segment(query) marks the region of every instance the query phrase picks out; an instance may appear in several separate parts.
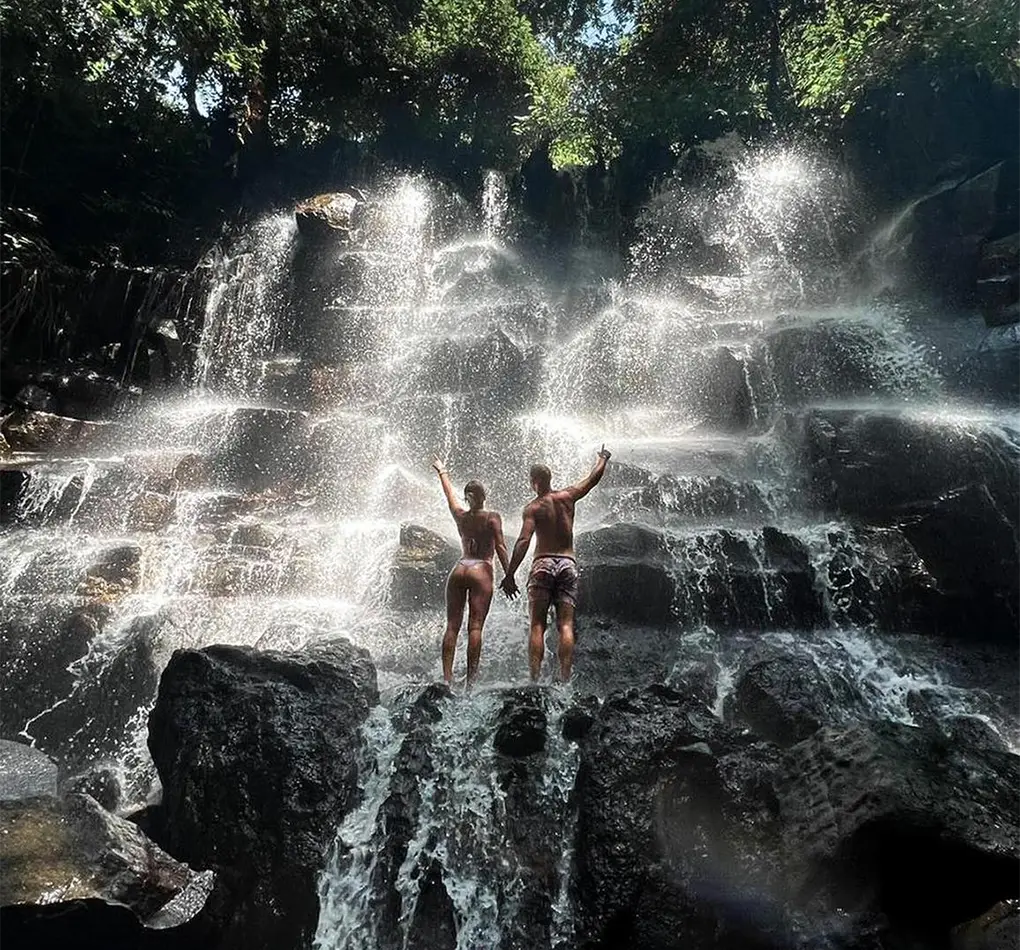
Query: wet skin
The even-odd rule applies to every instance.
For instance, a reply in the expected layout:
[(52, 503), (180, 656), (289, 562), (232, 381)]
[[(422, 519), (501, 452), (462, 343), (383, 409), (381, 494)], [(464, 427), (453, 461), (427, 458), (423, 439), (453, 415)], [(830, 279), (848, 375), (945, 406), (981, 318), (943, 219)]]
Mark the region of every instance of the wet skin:
[(493, 593), (493, 555), (497, 555), (505, 572), (509, 563), (500, 514), (482, 508), (483, 499), (467, 495), (468, 508), (461, 506), (443, 464), (438, 458), (432, 464), (438, 474), (461, 539), (463, 558), (471, 559), (469, 564), (459, 561), (448, 577), (446, 588), (446, 627), (442, 648), (443, 675), (447, 685), (452, 685), (455, 650), (466, 605), (468, 613), (467, 686), (471, 687), (477, 676), (480, 657), (482, 629), (489, 610)]
[[(528, 551), (532, 536), (536, 537), (535, 559), (546, 555), (574, 557), (573, 528), (576, 502), (587, 495), (600, 481), (611, 454), (603, 445), (592, 471), (577, 484), (561, 490), (554, 490), (547, 484), (531, 483), (536, 496), (524, 509), (521, 529), (501, 589), (511, 598), (519, 592), (513, 576)], [(537, 680), (540, 672), (550, 602), (546, 593), (539, 589), (529, 589), (530, 634), (529, 639), (529, 669), (532, 681)], [(574, 605), (565, 601), (556, 603), (556, 618), (558, 633), (558, 655), (561, 681), (570, 681), (574, 643)]]

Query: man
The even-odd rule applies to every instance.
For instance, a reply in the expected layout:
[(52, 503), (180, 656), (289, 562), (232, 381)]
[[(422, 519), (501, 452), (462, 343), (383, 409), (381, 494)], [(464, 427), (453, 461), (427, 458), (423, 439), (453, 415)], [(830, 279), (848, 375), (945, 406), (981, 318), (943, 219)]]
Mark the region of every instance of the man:
[(530, 472), (531, 483), (537, 497), (524, 508), (522, 527), (501, 587), (508, 597), (514, 597), (519, 592), (513, 576), (527, 553), (533, 533), (538, 536), (528, 584), (530, 618), (529, 663), (531, 680), (538, 680), (544, 651), (544, 641), (550, 604), (555, 603), (558, 634), (558, 652), (561, 682), (570, 681), (574, 643), (574, 615), (578, 590), (578, 574), (573, 546), (573, 530), (575, 503), (589, 493), (601, 479), (611, 454), (603, 445), (592, 471), (578, 484), (556, 491), (551, 489), (551, 470), (544, 465), (533, 465)]

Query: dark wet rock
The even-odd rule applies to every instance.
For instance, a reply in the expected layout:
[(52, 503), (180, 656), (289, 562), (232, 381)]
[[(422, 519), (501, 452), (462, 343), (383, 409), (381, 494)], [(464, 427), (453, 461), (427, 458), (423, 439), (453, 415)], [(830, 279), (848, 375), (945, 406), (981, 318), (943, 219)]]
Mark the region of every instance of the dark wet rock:
[(599, 710), (599, 699), (593, 695), (588, 695), (580, 698), (568, 707), (563, 714), (561, 722), (561, 731), (564, 738), (572, 742), (578, 742), (584, 739), (594, 722)]
[(436, 859), (432, 859), (420, 877), (420, 887), (409, 929), (406, 950), (454, 950), (457, 945), (457, 917), (453, 903), (445, 885), (442, 864)]
[(441, 536), (421, 526), (405, 523), (400, 530), (400, 545), (393, 559), (390, 594), (391, 605), (400, 610), (405, 610), (442, 605), (447, 577), (459, 557), (458, 551)]
[(142, 547), (135, 545), (125, 545), (102, 551), (86, 569), (82, 592), (87, 597), (93, 597), (105, 600), (118, 597), (136, 590), (141, 578)]
[(579, 535), (575, 544), (581, 568), (579, 608), (583, 613), (595, 613), (627, 620), (636, 623), (669, 624), (674, 620), (673, 603), (676, 591), (675, 582), (670, 572), (671, 558), (662, 533), (634, 524), (620, 524)]
[(709, 368), (706, 386), (701, 393), (704, 398), (704, 422), (718, 431), (739, 432), (749, 430), (765, 407), (756, 405), (756, 396), (751, 387), (751, 372), (748, 362), (727, 347), (721, 347), (716, 351), (713, 363)]
[(19, 389), (15, 397), (16, 404), (28, 410), (34, 410), (42, 412), (52, 412), (55, 407), (55, 401), (53, 395), (45, 389), (33, 384), (27, 384)]
[(1017, 896), (1020, 867), (1017, 850), (1020, 843), (1016, 790), (1020, 781), (1020, 756), (966, 745), (918, 728), (887, 722), (841, 729), (825, 727), (787, 752), (777, 783), (788, 879), (802, 901), (822, 898), (837, 906), (872, 905), (907, 930), (933, 939), (998, 900)]
[(582, 759), (576, 787), (578, 814), (575, 893), (578, 944), (583, 947), (646, 948), (784, 946), (781, 900), (771, 890), (776, 878), (776, 828), (770, 775), (778, 754), (772, 746), (744, 741), (725, 727), (700, 703), (661, 686), (608, 697), (582, 746)]
[[(17, 519), (19, 496), (30, 480), (30, 473), (22, 468), (0, 468), (0, 526), (14, 523)], [(6, 443), (0, 442), (0, 460), (4, 457)]]
[(47, 412), (19, 408), (4, 419), (0, 426), (0, 432), (13, 452), (36, 452), (57, 449), (81, 449), (94, 442), (110, 429), (110, 423), (90, 421), (57, 415)]
[(107, 811), (116, 812), (120, 807), (122, 800), (121, 782), (116, 770), (111, 767), (96, 766), (68, 779), (62, 788), (66, 792), (74, 792), (88, 795), (94, 799)]
[(175, 652), (163, 674), (156, 704), (150, 716), (149, 747), (162, 782), (166, 848), (195, 866), (216, 868), (219, 881), (207, 918), (220, 947), (298, 946), (308, 941), (317, 919), (316, 881), (339, 822), (356, 802), (362, 741), (358, 729), (378, 699), (375, 672), (367, 653), (338, 638), (295, 653), (259, 652), (246, 648), (221, 646)]
[[(213, 872), (197, 872), (168, 855), (145, 836), (134, 824), (108, 813), (87, 795), (71, 794), (63, 799), (40, 797), (22, 801), (0, 803), (0, 824), (4, 873), (0, 889), (0, 902), (5, 907), (38, 908), (39, 915), (21, 913), (17, 927), (45, 933), (44, 922), (56, 905), (71, 911), (82, 902), (96, 901), (103, 904), (126, 907), (144, 927), (161, 930), (185, 924), (201, 910), (213, 885)], [(5, 925), (5, 942), (13, 937)]]
[(902, 530), (937, 581), (942, 596), (936, 616), (936, 629), (949, 633), (959, 633), (973, 639), (998, 639), (1014, 643), (1020, 615), (1020, 533), (1017, 510), (1000, 508), (987, 485), (972, 484), (944, 496), (927, 506), (921, 514), (905, 523)]
[(512, 758), (521, 758), (539, 753), (545, 749), (548, 723), (544, 694), (536, 688), (525, 687), (512, 691), (507, 697), (499, 716), (493, 744), (497, 751)]
[(230, 410), (230, 418), (223, 437), (210, 459), (213, 481), (217, 487), (229, 486), (247, 492), (256, 492), (302, 485), (308, 474), (305, 453), (309, 435), (307, 414), (299, 411), (253, 407), (241, 407)]
[(4, 611), (0, 634), (0, 731), (5, 737), (16, 739), (30, 720), (69, 695), (76, 678), (70, 666), (87, 654), (109, 618), (110, 608), (99, 603), (81, 607), (54, 602), (43, 602), (28, 610), (17, 609), (18, 604)]
[(748, 727), (756, 734), (781, 746), (788, 746), (805, 739), (823, 725), (839, 723), (852, 716), (856, 710), (863, 711), (862, 699), (853, 686), (834, 670), (824, 670), (809, 656), (791, 654), (770, 645), (752, 650), (733, 692), (726, 703), (726, 716)]
[[(422, 802), (422, 786), (434, 776), (436, 766), (431, 746), (433, 726), (445, 713), (453, 697), (445, 684), (431, 684), (409, 705), (403, 725), (406, 732), (396, 759), (388, 794), (380, 809), (373, 841), (379, 852), (371, 873), (372, 889), (377, 901), (377, 940), (380, 950), (396, 950), (402, 946), (400, 922), (402, 903), (396, 887), (397, 875), (407, 856), (409, 846), (417, 830)], [(428, 878), (431, 865), (421, 870), (426, 874), (424, 883), (432, 892), (427, 902), (439, 919), (434, 921), (423, 913), (416, 922), (416, 939), (430, 928), (441, 934), (446, 934), (446, 903), (438, 892), (439, 883)], [(439, 950), (456, 945), (456, 940), (446, 944), (436, 944)]]
[(348, 241), (352, 238), (359, 219), (358, 206), (364, 201), (345, 191), (321, 194), (305, 200), (295, 206), (295, 215), (299, 231), (302, 236), (314, 240), (332, 239)]
[(56, 794), (58, 771), (56, 763), (41, 751), (21, 742), (16, 742), (0, 739), (0, 802), (16, 801), (46, 795), (52, 796)]
[(1015, 950), (1020, 942), (1020, 900), (1006, 900), (996, 904), (978, 917), (960, 925), (953, 930), (950, 943), (950, 950)]
[(799, 424), (818, 500), (845, 514), (860, 517), (873, 524), (892, 524), (917, 514), (949, 494), (969, 486), (985, 486), (995, 505), (1005, 512), (1017, 511), (1020, 488), (1016, 475), (1020, 441), (995, 424), (925, 418), (890, 410), (857, 410), (821, 409), (808, 412)]
[[(156, 695), (164, 647), (160, 628), (153, 618), (143, 616), (135, 619), (120, 638), (117, 647), (94, 649), (79, 662), (77, 687), (64, 696), (64, 700), (39, 713), (32, 724), (31, 733), (41, 747), (59, 761), (64, 770), (73, 774), (87, 768), (97, 761), (110, 760), (124, 755), (125, 738), (133, 732), (132, 724), (144, 715)], [(100, 785), (93, 787), (86, 786), (81, 789), (96, 797), (120, 794)]]

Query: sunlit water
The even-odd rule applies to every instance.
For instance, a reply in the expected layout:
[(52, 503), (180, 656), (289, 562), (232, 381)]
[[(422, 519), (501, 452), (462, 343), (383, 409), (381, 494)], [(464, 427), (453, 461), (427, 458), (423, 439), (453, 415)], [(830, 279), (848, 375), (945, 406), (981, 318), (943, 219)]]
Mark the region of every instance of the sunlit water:
[[(377, 820), (403, 736), (390, 714), (439, 674), (440, 612), (402, 615), (389, 608), (390, 566), (402, 521), (454, 534), (429, 462), (433, 452), (445, 458), (457, 482), (480, 477), (512, 534), (526, 497), (529, 464), (545, 460), (560, 484), (583, 475), (603, 442), (615, 453), (607, 480), (579, 509), (579, 532), (620, 521), (646, 524), (666, 531), (684, 647), (674, 675), (709, 655), (717, 664), (715, 708), (721, 716), (751, 639), (714, 632), (699, 613), (699, 591), (726, 566), (721, 526), (756, 559), (767, 617), (783, 591), (763, 564), (762, 527), (778, 524), (805, 544), (816, 574), (822, 611), (814, 634), (767, 630), (764, 641), (814, 657), (821, 667), (858, 685), (870, 715), (912, 722), (909, 693), (934, 690), (946, 715), (978, 715), (1015, 745), (1016, 727), (984, 694), (955, 685), (931, 650), (871, 633), (841, 580), (851, 567), (878, 589), (886, 566), (874, 541), (813, 515), (801, 493), (799, 463), (777, 424), (788, 411), (823, 405), (908, 414), (925, 425), (1017, 442), (1017, 414), (945, 400), (933, 348), (893, 307), (859, 290), (843, 262), (858, 222), (853, 184), (833, 166), (814, 156), (777, 152), (742, 159), (716, 190), (666, 187), (648, 205), (626, 283), (590, 282), (571, 298), (534, 261), (503, 243), (509, 209), (502, 179), (487, 175), (479, 214), (420, 178), (398, 178), (379, 191), (361, 245), (326, 247), (299, 266), (301, 246), (291, 215), (272, 215), (255, 224), (216, 265), (190, 392), (173, 400), (153, 399), (79, 456), (25, 462), (32, 476), (17, 501), (17, 525), (0, 535), (0, 613), (12, 629), (58, 629), (74, 611), (98, 603), (102, 629), (67, 666), (67, 688), (26, 711), (19, 734), (81, 767), (111, 762), (124, 781), (125, 808), (146, 798), (154, 780), (144, 737), (156, 677), (174, 649), (224, 642), (293, 650), (314, 639), (343, 635), (373, 651), (387, 704), (364, 726), (368, 749), (361, 806), (344, 821), (320, 887), (319, 949), (373, 947)], [(417, 869), (436, 860), (457, 913), (459, 947), (495, 946), (513, 898), (514, 867), (499, 865), (506, 826), (490, 762), (498, 689), (525, 676), (524, 604), (496, 601), (487, 627), (480, 693), (438, 720), (432, 737), (446, 770), (424, 788), (421, 820), (396, 880), (405, 928), (415, 911)], [(568, 797), (577, 766), (576, 749), (557, 737), (548, 754), (544, 793), (563, 819), (562, 885), (554, 909), (553, 946), (570, 946)], [(96, 724), (96, 698), (133, 682), (121, 721)], [(115, 554), (132, 567), (103, 570)]]

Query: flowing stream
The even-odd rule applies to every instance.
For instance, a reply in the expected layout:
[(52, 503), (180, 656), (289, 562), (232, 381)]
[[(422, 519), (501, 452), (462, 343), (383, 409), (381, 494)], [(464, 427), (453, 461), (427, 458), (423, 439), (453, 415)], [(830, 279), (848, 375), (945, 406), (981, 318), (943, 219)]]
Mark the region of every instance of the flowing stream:
[[(949, 439), (993, 439), (1014, 449), (1020, 439), (1017, 414), (949, 397), (929, 317), (882, 294), (849, 261), (860, 224), (853, 184), (819, 157), (778, 151), (742, 159), (721, 185), (696, 191), (666, 185), (648, 205), (627, 267), (599, 251), (575, 259), (565, 280), (534, 251), (507, 238), (509, 203), (501, 177), (489, 174), (478, 208), (419, 177), (396, 178), (378, 187), (358, 242), (306, 249), (290, 215), (268, 215), (246, 231), (215, 265), (192, 387), (181, 397), (154, 396), (119, 416), (84, 450), (14, 460), (29, 475), (0, 541), (0, 611), (9, 644), (5, 727), (55, 755), (72, 771), (106, 766), (120, 778), (124, 810), (152, 795), (154, 776), (145, 746), (145, 726), (160, 671), (173, 650), (219, 642), (285, 649), (340, 634), (372, 651), (385, 702), (364, 727), (369, 746), (362, 805), (343, 822), (322, 883), (317, 949), (406, 945), (427, 874), (441, 877), (456, 913), (458, 948), (497, 947), (514, 917), (521, 871), (505, 858), (507, 795), (491, 760), (501, 695), (526, 677), (524, 604), (495, 601), (485, 635), (479, 691), (436, 714), (426, 741), (437, 770), (421, 782), (418, 818), (392, 882), (402, 899), (390, 937), (372, 930), (386, 915), (378, 862), (385, 807), (420, 689), (440, 676), (441, 610), (401, 613), (389, 604), (390, 566), (403, 522), (454, 535), (429, 460), (444, 455), (457, 483), (480, 477), (512, 537), (528, 493), (528, 465), (545, 460), (561, 484), (585, 474), (602, 442), (613, 451), (610, 474), (579, 508), (579, 533), (613, 525), (645, 525), (667, 539), (678, 651), (667, 677), (678, 683), (707, 664), (715, 708), (721, 715), (746, 649), (763, 641), (812, 658), (827, 673), (855, 684), (873, 716), (913, 722), (922, 692), (938, 716), (977, 716), (1016, 747), (1017, 724), (992, 689), (974, 688), (924, 636), (902, 633), (881, 613), (896, 571), (888, 537), (815, 510), (791, 433), (792, 421), (819, 407), (908, 419)], [(561, 882), (549, 927), (551, 946), (570, 946), (570, 794), (577, 766), (577, 749), (550, 727), (538, 803), (561, 831), (553, 866)], [(807, 619), (771, 559), (774, 526), (808, 550), (818, 607)], [(586, 673), (585, 622), (580, 617), (576, 691), (604, 691), (608, 681)], [(730, 604), (726, 630), (716, 623), (719, 597)], [(548, 712), (555, 724), (568, 702), (560, 696)]]

